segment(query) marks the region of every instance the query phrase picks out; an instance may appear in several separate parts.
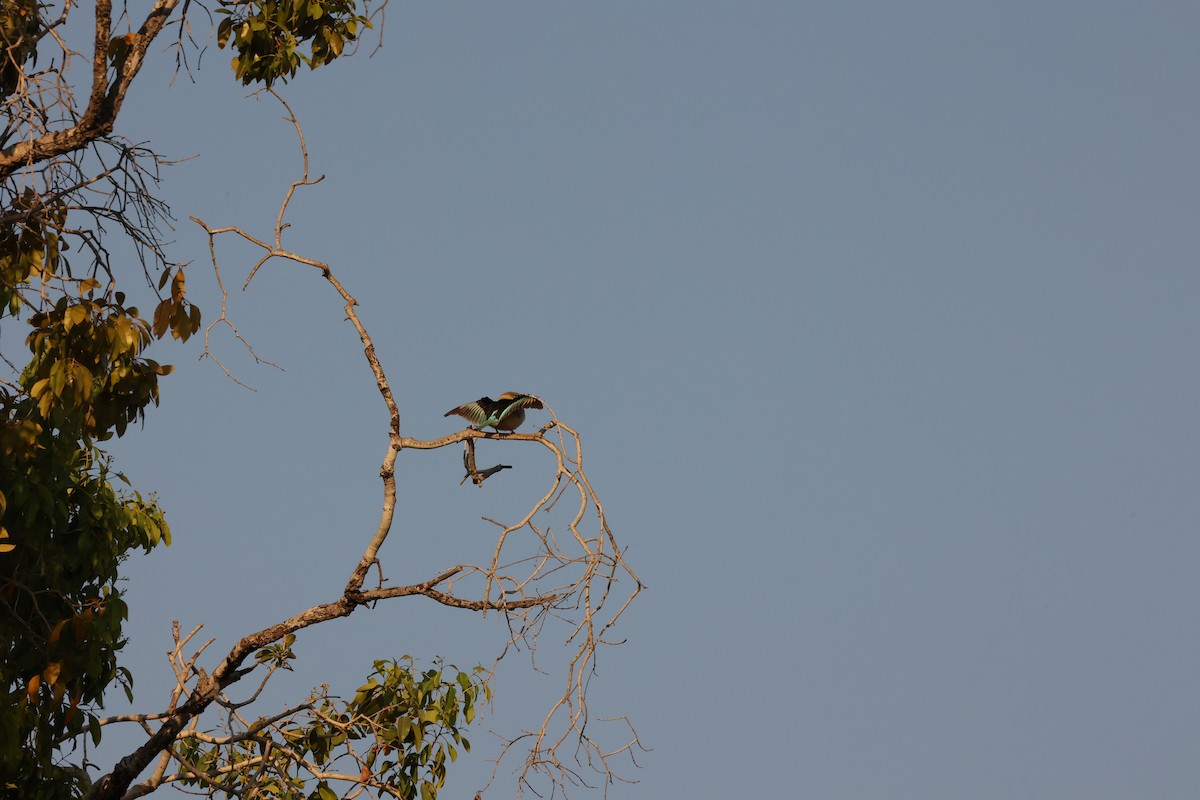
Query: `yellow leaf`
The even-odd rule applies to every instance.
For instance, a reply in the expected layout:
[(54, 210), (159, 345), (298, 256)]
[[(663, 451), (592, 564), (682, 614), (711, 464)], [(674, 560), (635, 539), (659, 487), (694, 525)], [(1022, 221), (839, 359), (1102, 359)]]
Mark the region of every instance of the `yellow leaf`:
[(130, 322), (128, 318), (122, 316), (115, 319), (112, 323), (115, 335), (115, 344), (117, 351), (121, 353), (129, 351), (133, 349), (136, 343), (137, 339)]
[(50, 369), (49, 377), (51, 393), (58, 397), (62, 397), (68, 376), (66, 363), (62, 361), (55, 361)]
[(64, 329), (68, 332), (76, 325), (80, 324), (86, 320), (88, 315), (87, 307), (81, 305), (76, 305), (68, 309), (64, 316)]
[(169, 298), (160, 302), (156, 308), (153, 317), (153, 331), (154, 335), (160, 338), (164, 335), (170, 324), (170, 320), (174, 309), (174, 302)]
[(94, 379), (91, 373), (86, 367), (81, 364), (76, 363), (71, 370), (71, 377), (75, 387), (75, 392), (76, 402), (80, 403), (90, 398), (94, 387), (93, 384)]

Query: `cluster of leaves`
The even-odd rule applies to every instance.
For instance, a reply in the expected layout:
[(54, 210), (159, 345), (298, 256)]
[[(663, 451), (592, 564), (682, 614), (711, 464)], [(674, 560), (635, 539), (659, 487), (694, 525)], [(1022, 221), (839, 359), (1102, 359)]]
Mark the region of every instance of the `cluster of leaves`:
[(35, 57), (37, 46), (43, 27), (38, 11), (41, 4), (36, 0), (5, 0), (0, 5), (0, 101), (16, 92), (24, 75), (24, 64)]
[(123, 435), (129, 423), (144, 417), (147, 405), (159, 402), (158, 376), (169, 374), (172, 368), (139, 356), (152, 339), (150, 325), (139, 317), (136, 307), (124, 308), (124, 296), (118, 292), (113, 302), (89, 299), (73, 302), (64, 295), (49, 309), (35, 313), (30, 321), (34, 329), (27, 340), (33, 355), (22, 375), (22, 383), (38, 407), (39, 417), (54, 429), (103, 440), (114, 433)]
[(169, 543), (169, 528), (156, 502), (132, 491), (117, 491), (112, 483), (125, 477), (111, 470), (108, 458), (95, 444), (123, 432), (159, 398), (158, 379), (171, 369), (141, 356), (153, 337), (150, 325), (115, 291), (110, 299), (94, 297), (101, 286), (96, 277), (72, 278), (60, 236), (67, 213), (60, 208), (38, 208), (36, 198), (29, 195), (0, 230), (0, 317), (12, 324), (28, 310), (30, 359), (16, 382), (0, 386), (0, 788), (30, 798), (61, 796), (63, 786), (77, 786), (80, 773), (57, 765), (56, 752), (63, 743), (89, 730), (98, 741), (100, 728), (89, 708), (102, 706), (105, 690), (116, 680), (129, 693), (132, 678), (117, 662), (127, 610), (118, 590), (119, 566), (131, 551)]
[[(490, 690), (477, 667), (470, 674), (442, 664), (419, 673), (410, 656), (398, 660), (376, 660), (372, 675), (349, 702), (325, 697), (314, 702), (301, 717), (282, 724), (252, 723), (245, 733), (222, 740), (184, 735), (176, 748), (176, 757), (192, 771), (181, 775), (183, 785), (213, 787), (212, 775), (222, 775), (221, 791), (238, 796), (249, 790), (282, 800), (334, 800), (340, 795), (332, 786), (337, 781), (364, 783), (404, 800), (434, 800), (445, 781), (447, 760), (454, 763), (460, 749), (470, 752), (470, 743), (462, 731), (474, 718), (479, 705), (491, 702)], [(291, 658), (292, 635), (278, 646), (258, 653), (260, 663)]]
[[(231, 43), (237, 54), (232, 60), (232, 67), (243, 84), (262, 83), (269, 87), (277, 80), (286, 81), (295, 75), (302, 62), (314, 69), (338, 59), (347, 45), (357, 40), (360, 30), (372, 28), (369, 17), (359, 13), (357, 0), (251, 0), (244, 4), (218, 9), (217, 13), (226, 15), (217, 26), (217, 42), (222, 49)], [(301, 50), (307, 44), (308, 52)]]
[(132, 678), (117, 662), (127, 610), (116, 588), (119, 565), (133, 549), (149, 550), (170, 538), (169, 528), (158, 505), (135, 492), (117, 492), (112, 481), (124, 477), (110, 471), (103, 453), (77, 439), (61, 436), (47, 426), (34, 399), (2, 393), (0, 399), (3, 417), (0, 427), (0, 591), (0, 777), (0, 789), (16, 789), (14, 796), (33, 798), (57, 796), (52, 783), (73, 785), (78, 776), (55, 765), (55, 752), (62, 743), (89, 729), (98, 741), (100, 727), (87, 707), (102, 704), (105, 690), (115, 679), (129, 692)]
[(0, 316), (18, 314), (22, 306), (21, 290), (26, 287), (30, 280), (52, 275), (62, 259), (60, 238), (58, 233), (65, 225), (67, 211), (62, 205), (44, 205), (38, 195), (29, 187), (23, 192), (15, 197), (10, 211), (4, 215), (11, 222), (0, 227)]
[[(169, 374), (172, 368), (141, 356), (154, 337), (162, 338), (169, 331), (173, 337), (185, 341), (200, 328), (200, 310), (185, 300), (185, 280), (182, 270), (164, 270), (158, 287), (171, 283), (170, 295), (158, 304), (152, 325), (140, 317), (137, 307), (126, 307), (124, 293), (115, 290), (109, 297), (95, 295), (103, 286), (94, 274), (81, 279), (74, 278), (64, 253), (67, 247), (60, 235), (68, 215), (64, 206), (39, 206), (37, 196), (26, 192), (10, 224), (0, 227), (0, 318), (18, 316), (25, 308), (37, 308), (28, 320), (33, 329), (26, 341), (32, 356), (21, 375), (20, 386), (36, 404), (40, 421), (64, 436), (102, 441), (114, 434), (123, 435), (129, 423), (144, 418), (146, 407), (159, 401), (158, 377)], [(70, 296), (65, 288), (74, 285), (79, 297)]]

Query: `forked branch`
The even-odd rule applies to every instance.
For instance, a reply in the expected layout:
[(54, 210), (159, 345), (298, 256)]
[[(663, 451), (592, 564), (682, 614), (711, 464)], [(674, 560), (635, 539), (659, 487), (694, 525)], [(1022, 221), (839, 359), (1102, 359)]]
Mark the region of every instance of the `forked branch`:
[[(597, 772), (603, 782), (619, 780), (613, 759), (620, 754), (632, 760), (640, 744), (633, 728), (623, 717), (616, 742), (596, 725), (589, 712), (588, 689), (600, 647), (616, 644), (607, 635), (644, 586), (627, 562), (583, 467), (583, 448), (578, 432), (561, 421), (547, 403), (551, 421), (535, 433), (500, 435), (469, 429), (428, 441), (402, 436), (399, 408), (371, 337), (356, 311), (358, 303), (326, 263), (292, 251), (283, 244), (286, 212), (297, 190), (320, 183), (321, 178), (311, 179), (303, 132), (292, 110), (280, 99), (298, 138), (303, 164), (301, 177), (291, 183), (282, 200), (272, 235), (259, 238), (236, 226), (214, 227), (193, 217), (208, 237), (213, 270), (224, 288), (215, 240), (232, 235), (261, 251), (247, 273), (247, 287), (262, 267), (274, 261), (316, 269), (341, 297), (346, 318), (359, 334), (365, 359), (388, 412), (387, 446), (380, 470), (383, 492), (379, 519), (340, 596), (240, 640), (209, 675), (191, 664), (178, 668), (180, 703), (174, 697), (167, 712), (152, 719), (159, 724), (146, 743), (97, 785), (96, 797), (118, 797), (133, 778), (160, 754), (169, 751), (182, 767), (178, 775), (196, 776), (198, 769), (175, 745), (185, 738), (197, 739), (193, 721), (214, 703), (230, 706), (223, 692), (257, 666), (243, 667), (250, 655), (278, 643), (301, 629), (352, 613), (361, 605), (418, 594), (450, 607), (485, 613), (498, 611), (506, 625), (507, 639), (492, 671), (509, 650), (528, 650), (534, 658), (539, 639), (552, 623), (565, 623), (564, 639), (571, 648), (565, 684), (542, 719), (533, 727), (505, 739), (503, 753), (520, 743), (529, 753), (517, 769), (519, 792), (540, 774), (558, 788), (588, 784), (587, 772)], [(494, 546), (474, 563), (463, 561), (418, 584), (385, 586), (379, 554), (396, 521), (396, 460), (403, 450), (429, 450), (462, 444), (466, 449), (468, 474), (479, 483), (505, 465), (478, 471), (473, 458), (475, 441), (483, 438), (537, 445), (548, 454), (552, 473), (543, 495), (533, 500), (524, 516), (508, 524), (489, 520), (497, 529)], [(221, 790), (229, 778), (218, 769), (205, 775), (212, 789)], [(365, 768), (357, 782), (384, 791)], [(371, 569), (380, 569), (379, 585), (363, 588)], [(162, 765), (154, 773), (159, 781), (171, 780)], [(341, 780), (355, 780), (352, 774), (335, 776)], [(252, 738), (252, 725), (242, 735)]]

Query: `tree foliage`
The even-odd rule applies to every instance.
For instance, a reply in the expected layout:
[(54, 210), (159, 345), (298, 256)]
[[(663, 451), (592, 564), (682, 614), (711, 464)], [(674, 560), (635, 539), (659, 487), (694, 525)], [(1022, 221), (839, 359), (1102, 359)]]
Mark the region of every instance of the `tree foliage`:
[(217, 9), (217, 13), (224, 16), (217, 28), (217, 43), (223, 48), (231, 44), (236, 53), (232, 61), (233, 72), (243, 84), (261, 83), (269, 87), (277, 80), (286, 81), (294, 76), (303, 62), (313, 69), (329, 63), (339, 57), (348, 45), (357, 41), (361, 29), (372, 27), (369, 17), (359, 12), (357, 3), (351, 0), (259, 0), (253, 3)]
[[(376, 660), (372, 674), (349, 701), (316, 694), (284, 722), (272, 719), (238, 720), (237, 732), (218, 738), (189, 731), (181, 735), (175, 757), (185, 766), (178, 783), (202, 789), (217, 787), (228, 795), (239, 796), (255, 791), (282, 800), (339, 797), (333, 788), (338, 780), (355, 782), (404, 800), (435, 798), (446, 781), (446, 766), (472, 747), (463, 729), (473, 721), (480, 705), (490, 702), (490, 691), (478, 667), (470, 673), (440, 665), (421, 671), (408, 655), (399, 660)], [(278, 648), (259, 653), (260, 662), (277, 656)], [(295, 638), (289, 634), (282, 648), (289, 649)]]
[[(0, 542), (6, 552), (0, 553), (0, 769), (26, 798), (58, 796), (62, 786), (77, 786), (80, 773), (56, 765), (59, 745), (87, 730), (98, 741), (100, 723), (90, 708), (103, 706), (105, 692), (115, 680), (129, 692), (132, 676), (117, 663), (127, 611), (118, 588), (119, 566), (132, 550), (148, 550), (171, 539), (168, 525), (154, 499), (114, 488), (114, 481), (124, 481), (97, 443), (122, 434), (159, 399), (158, 379), (171, 369), (143, 356), (153, 337), (151, 327), (115, 288), (105, 292), (94, 274), (76, 279), (63, 250), (68, 221), (65, 208), (25, 191), (11, 207), (0, 235), (0, 322), (26, 320), (28, 361), (13, 381), (0, 386)], [(194, 320), (177, 320), (176, 330), (188, 330)]]

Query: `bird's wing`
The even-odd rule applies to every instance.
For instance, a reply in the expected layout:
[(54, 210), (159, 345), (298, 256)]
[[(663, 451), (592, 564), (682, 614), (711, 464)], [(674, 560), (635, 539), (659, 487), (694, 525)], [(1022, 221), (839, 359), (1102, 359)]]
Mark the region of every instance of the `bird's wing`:
[(461, 405), (445, 413), (443, 416), (458, 415), (466, 419), (473, 424), (478, 426), (486, 423), (490, 415), (489, 409), (495, 405), (495, 401), (488, 397), (483, 397), (476, 401)]
[(528, 408), (541, 409), (544, 407), (542, 401), (535, 396), (522, 394), (511, 400), (502, 410), (498, 416), (498, 420), (502, 420), (515, 410)]

